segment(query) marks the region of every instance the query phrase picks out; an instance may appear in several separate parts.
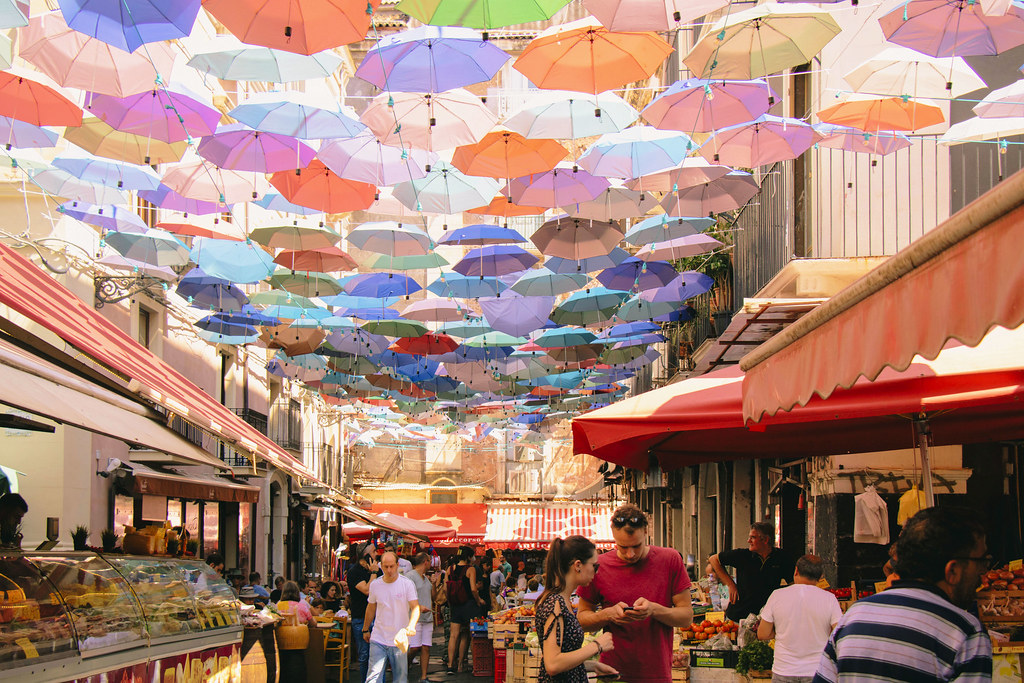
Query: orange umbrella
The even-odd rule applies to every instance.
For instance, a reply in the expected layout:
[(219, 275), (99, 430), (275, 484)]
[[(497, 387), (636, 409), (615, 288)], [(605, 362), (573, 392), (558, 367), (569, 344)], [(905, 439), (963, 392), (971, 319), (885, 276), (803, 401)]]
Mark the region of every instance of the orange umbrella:
[(672, 47), (654, 32), (614, 32), (606, 29), (591, 17), (561, 25), (542, 33), (530, 43), (512, 65), (540, 88), (568, 90), (595, 94), (620, 87), (632, 82), (648, 78), (673, 51)]
[(361, 40), (366, 36), (373, 14), (381, 0), (202, 0), (202, 6), (243, 43), (268, 47), (306, 55)]
[(451, 164), (467, 175), (501, 178), (506, 179), (550, 171), (563, 159), (567, 156), (568, 152), (560, 143), (550, 139), (528, 139), (518, 133), (500, 130), (488, 133), (479, 143), (457, 147)]
[(502, 195), (498, 195), (486, 206), (468, 210), (467, 212), (482, 215), (489, 215), (502, 217), (531, 216), (544, 214), (547, 209), (543, 207), (525, 206), (518, 205), (512, 202), (506, 197)]
[(307, 271), (325, 273), (356, 270), (358, 265), (347, 252), (336, 246), (305, 250), (284, 250), (274, 258), (274, 263), (295, 271)]
[(27, 76), (28, 72), (15, 68), (0, 73), (0, 115), (20, 120), (39, 126), (67, 126), (76, 127), (82, 125), (83, 115), (81, 109), (54, 89)]
[(945, 118), (941, 109), (936, 106), (899, 97), (849, 100), (832, 106), (817, 113), (819, 118), (823, 122), (852, 127), (866, 131), (893, 131), (897, 130), (912, 131), (943, 123)]
[(270, 182), (286, 199), (295, 204), (329, 213), (340, 213), (368, 208), (375, 201), (376, 188), (371, 184), (343, 179), (332, 172), (319, 160), (315, 160), (297, 174), (295, 171), (280, 171), (271, 175)]

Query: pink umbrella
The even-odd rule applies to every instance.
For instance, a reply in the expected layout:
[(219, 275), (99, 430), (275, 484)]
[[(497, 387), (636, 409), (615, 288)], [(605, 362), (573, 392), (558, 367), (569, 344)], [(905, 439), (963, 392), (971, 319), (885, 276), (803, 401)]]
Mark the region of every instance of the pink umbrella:
[(463, 89), (455, 89), (447, 92), (432, 94), (402, 93), (382, 93), (374, 98), (359, 118), (383, 144), (425, 150), (442, 150), (475, 143), (481, 140), (497, 123), (497, 118), (481, 101), (479, 97)]
[(654, 127), (688, 132), (708, 132), (749, 121), (767, 113), (777, 97), (765, 80), (719, 80), (689, 79), (685, 81), (678, 81), (656, 97), (640, 114)]
[(565, 164), (561, 164), (551, 171), (513, 179), (508, 183), (508, 192), (513, 202), (520, 205), (539, 206), (554, 208), (565, 205), (586, 202), (595, 198), (611, 184), (606, 178), (596, 177), (581, 169)]
[(256, 131), (242, 124), (221, 125), (213, 135), (203, 137), (197, 149), (199, 156), (220, 167), (233, 170), (266, 173), (304, 168), (312, 161), (316, 154), (315, 150), (292, 137)]
[(466, 310), (459, 303), (453, 300), (438, 298), (430, 298), (410, 303), (402, 312), (402, 317), (423, 322), (450, 322), (464, 319)]
[(751, 122), (719, 130), (701, 146), (700, 153), (706, 160), (749, 168), (795, 158), (811, 147), (815, 137), (813, 127), (799, 119), (778, 117), (766, 114)]
[(674, 194), (670, 194), (663, 199), (661, 205), (668, 214), (674, 216), (700, 216), (728, 211), (738, 208), (751, 199), (760, 189), (751, 174), (740, 171), (734, 171), (710, 183), (683, 189)]
[(60, 12), (56, 11), (31, 17), (28, 26), (19, 30), (19, 55), (61, 85), (119, 97), (150, 90), (158, 73), (168, 73), (175, 59), (170, 45), (164, 42), (148, 45), (145, 51), (128, 53), (107, 43), (69, 28)]
[(184, 197), (200, 201), (233, 204), (255, 198), (267, 191), (268, 185), (265, 177), (260, 174), (223, 169), (209, 162), (195, 159), (168, 166), (162, 180), (163, 184)]
[(616, 223), (575, 218), (562, 216), (544, 223), (530, 238), (542, 254), (577, 261), (581, 259), (607, 255), (623, 239), (623, 234)]
[(816, 144), (822, 147), (857, 152), (886, 155), (910, 146), (911, 142), (907, 136), (901, 133), (893, 132), (877, 132), (869, 133), (855, 128), (825, 123), (821, 123), (813, 126), (819, 138)]
[(995, 55), (1024, 43), (1024, 17), (1020, 8), (1014, 4), (1002, 15), (986, 15), (983, 8), (984, 4), (973, 0), (913, 0), (897, 7), (878, 20), (888, 41), (937, 57)]
[(646, 31), (665, 31), (676, 30), (700, 17), (710, 14), (728, 4), (728, 0), (584, 0), (584, 7), (609, 30), (629, 32)]
[(722, 242), (706, 234), (698, 233), (698, 234), (680, 237), (675, 239), (646, 245), (637, 252), (636, 258), (645, 261), (669, 261), (694, 256), (712, 251), (723, 246)]
[(221, 117), (220, 111), (203, 102), (203, 98), (178, 85), (174, 85), (121, 98), (105, 95), (87, 95), (86, 108), (113, 128), (121, 131), (158, 139), (170, 143), (213, 134)]
[(713, 181), (729, 173), (732, 169), (727, 166), (719, 164), (713, 164), (700, 157), (688, 157), (679, 165), (627, 181), (626, 186), (630, 189), (647, 192), (667, 192), (703, 184)]
[(370, 133), (349, 137), (323, 141), (316, 155), (324, 164), (341, 178), (368, 183), (379, 186), (390, 186), (401, 182), (423, 178), (427, 173), (427, 167), (436, 162), (436, 155), (422, 150), (408, 149), (385, 145)]

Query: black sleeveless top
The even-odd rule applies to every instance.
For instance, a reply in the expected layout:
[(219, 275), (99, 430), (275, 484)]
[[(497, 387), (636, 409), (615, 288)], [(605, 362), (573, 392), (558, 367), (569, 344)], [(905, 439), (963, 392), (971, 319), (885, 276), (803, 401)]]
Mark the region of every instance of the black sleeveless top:
[[(542, 652), (546, 640), (554, 628), (556, 642), (563, 653), (572, 652), (581, 648), (584, 642), (584, 632), (571, 606), (567, 604), (561, 593), (549, 593), (536, 608), (535, 627), (539, 637)], [(551, 676), (547, 672), (542, 662), (537, 683), (587, 683), (587, 675), (585, 665), (581, 664), (564, 672)], [(545, 631), (545, 623), (553, 614), (555, 617), (549, 628)], [(556, 604), (559, 608), (559, 614), (555, 615)]]

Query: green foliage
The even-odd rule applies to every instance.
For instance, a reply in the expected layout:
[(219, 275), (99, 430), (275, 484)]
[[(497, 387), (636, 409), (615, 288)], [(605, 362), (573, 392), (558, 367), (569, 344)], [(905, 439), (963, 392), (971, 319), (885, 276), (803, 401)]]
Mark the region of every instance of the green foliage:
[[(717, 284), (728, 281), (732, 275), (732, 266), (731, 251), (721, 247), (717, 252), (710, 254), (704, 254), (676, 260), (674, 264), (678, 271), (695, 271), (703, 273), (713, 278)], [(723, 230), (713, 229), (704, 233), (718, 240), (728, 247), (732, 245), (732, 234)], [(721, 223), (718, 227), (725, 227)]]
[(86, 539), (90, 533), (88, 527), (82, 525), (78, 525), (71, 531), (71, 535), (73, 539)]
[(772, 669), (774, 657), (774, 653), (772, 648), (767, 641), (756, 640), (744, 646), (739, 652), (736, 669), (738, 673), (744, 674), (750, 671), (768, 671)]

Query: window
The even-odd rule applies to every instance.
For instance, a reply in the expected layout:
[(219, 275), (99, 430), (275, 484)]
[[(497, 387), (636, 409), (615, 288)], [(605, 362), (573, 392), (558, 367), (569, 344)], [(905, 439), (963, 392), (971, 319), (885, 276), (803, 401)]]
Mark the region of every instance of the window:
[(154, 204), (142, 198), (137, 198), (137, 214), (141, 217), (148, 227), (153, 228), (155, 227), (158, 221), (157, 216), (157, 206)]
[(430, 504), (454, 504), (458, 503), (458, 497), (456, 492), (451, 492), (440, 490), (432, 490), (430, 493)]
[(140, 307), (138, 311), (138, 334), (137, 339), (142, 346), (149, 348), (151, 340), (151, 331), (152, 317), (151, 312), (147, 309)]

